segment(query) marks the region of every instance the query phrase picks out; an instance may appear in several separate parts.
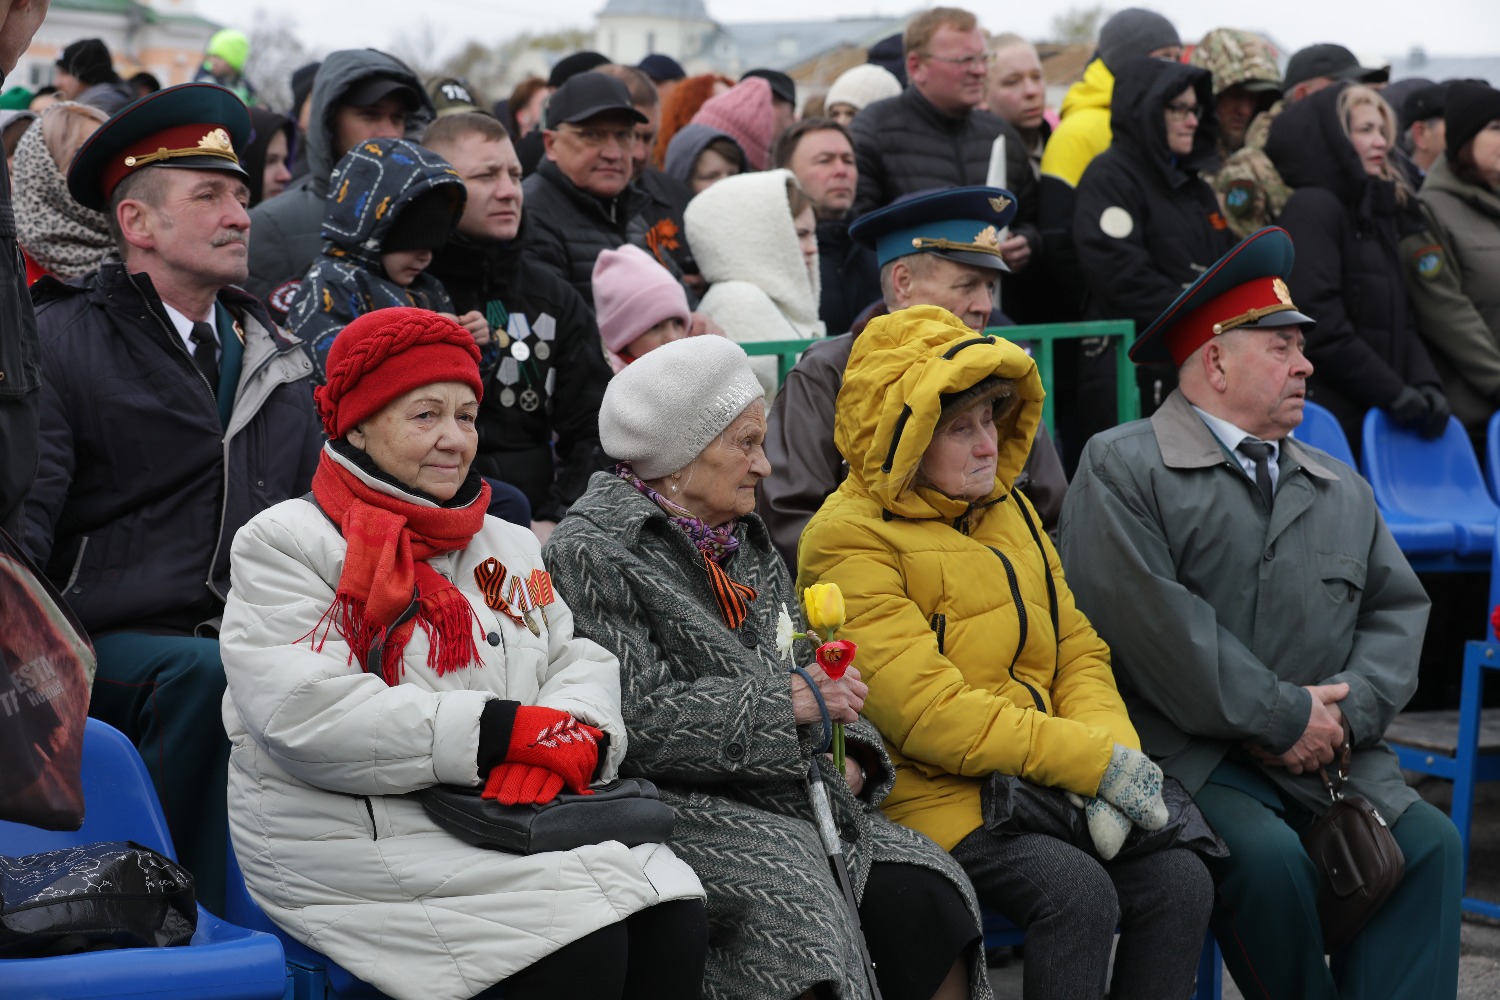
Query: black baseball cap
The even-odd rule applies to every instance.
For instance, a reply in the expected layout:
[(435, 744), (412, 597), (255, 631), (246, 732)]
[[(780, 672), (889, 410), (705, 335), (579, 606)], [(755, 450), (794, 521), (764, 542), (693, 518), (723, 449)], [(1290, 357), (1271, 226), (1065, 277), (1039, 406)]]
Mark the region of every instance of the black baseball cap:
[(647, 54), (637, 65), (637, 68), (644, 72), (655, 82), (659, 83), (663, 82), (681, 80), (686, 77), (686, 73), (681, 64), (671, 57), (660, 53)]
[(339, 97), (337, 104), (353, 107), (370, 107), (388, 96), (394, 96), (400, 99), (409, 111), (414, 111), (423, 104), (420, 95), (410, 84), (404, 81), (385, 76), (374, 76), (355, 83)]
[(789, 75), (783, 72), (767, 68), (756, 68), (747, 71), (741, 76), (740, 81), (755, 77), (765, 79), (770, 86), (774, 98), (796, 106), (796, 90), (795, 83)]
[(1407, 95), (1400, 107), (1400, 114), (1403, 128), (1409, 128), (1414, 122), (1444, 117), (1450, 82), (1442, 82), (1415, 89)]
[(1298, 84), (1319, 77), (1327, 77), (1337, 80), (1350, 80), (1362, 83), (1386, 83), (1389, 79), (1389, 67), (1364, 67), (1347, 47), (1333, 43), (1320, 43), (1303, 48), (1291, 56), (1284, 75), (1283, 86), (1285, 91), (1289, 91)]
[(591, 71), (572, 76), (549, 98), (546, 108), (545, 127), (552, 130), (562, 123), (576, 124), (606, 113), (616, 113), (638, 124), (646, 124), (650, 120), (633, 106), (629, 91), (623, 82), (613, 77)]
[(560, 87), (574, 76), (610, 63), (609, 58), (599, 53), (591, 51), (580, 51), (569, 54), (558, 61), (549, 74), (547, 85), (554, 89)]

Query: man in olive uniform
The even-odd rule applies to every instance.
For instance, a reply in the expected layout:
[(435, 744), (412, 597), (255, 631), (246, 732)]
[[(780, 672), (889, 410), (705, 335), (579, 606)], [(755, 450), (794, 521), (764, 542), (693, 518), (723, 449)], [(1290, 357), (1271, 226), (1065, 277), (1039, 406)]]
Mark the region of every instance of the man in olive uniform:
[[(1061, 556), (1075, 599), (1113, 651), (1113, 667), (1144, 751), (1184, 785), (1230, 849), (1229, 857), (1205, 859), (1220, 889), (1211, 925), (1235, 980), (1246, 997), (1314, 1000), (1456, 995), (1462, 867), (1460, 840), (1451, 821), (1407, 786), (1383, 733), (1415, 689), (1429, 600), (1379, 515), (1369, 486), (1352, 468), (1288, 436), (1301, 421), (1310, 364), (1302, 350), (1309, 318), (1296, 310), (1285, 282), (1292, 270), (1292, 244), (1285, 231), (1270, 227), (1251, 236), (1204, 273), (1139, 338), (1130, 352), (1136, 362), (1172, 361), (1179, 366), (1179, 387), (1153, 416), (1098, 434), (1088, 443), (1063, 507)], [(1390, 827), (1405, 858), (1405, 878), (1348, 945), (1326, 960), (1317, 903), (1322, 875), (1299, 840), (1331, 803), (1320, 769), (1334, 775), (1347, 746), (1350, 762), (1344, 792), (1369, 799)]]

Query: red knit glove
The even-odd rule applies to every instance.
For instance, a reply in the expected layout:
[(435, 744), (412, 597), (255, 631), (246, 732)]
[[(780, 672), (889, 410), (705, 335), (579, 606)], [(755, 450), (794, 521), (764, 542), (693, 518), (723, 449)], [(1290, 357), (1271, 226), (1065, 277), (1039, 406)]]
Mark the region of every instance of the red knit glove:
[(517, 711), (504, 761), (543, 767), (560, 776), (566, 786), (574, 792), (585, 793), (598, 762), (598, 740), (603, 737), (602, 731), (577, 721), (569, 714), (558, 710), (539, 706), (520, 706)]
[(552, 801), (564, 786), (564, 778), (545, 768), (523, 763), (502, 763), (493, 767), (482, 793), (484, 799), (497, 799), (502, 805), (533, 804), (545, 804)]

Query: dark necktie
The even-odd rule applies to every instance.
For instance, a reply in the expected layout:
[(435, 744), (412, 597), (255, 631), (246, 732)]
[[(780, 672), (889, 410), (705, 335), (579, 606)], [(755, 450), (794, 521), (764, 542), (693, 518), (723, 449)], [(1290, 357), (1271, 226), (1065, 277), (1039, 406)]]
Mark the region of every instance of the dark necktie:
[(217, 339), (213, 329), (207, 322), (195, 322), (190, 335), (193, 346), (192, 355), (195, 365), (207, 381), (211, 390), (216, 397), (219, 384), (219, 369), (217, 361)]
[(1254, 461), (1255, 481), (1268, 509), (1271, 509), (1273, 501), (1273, 488), (1269, 468), (1269, 460), (1274, 448), (1272, 444), (1247, 437), (1236, 447), (1239, 452)]

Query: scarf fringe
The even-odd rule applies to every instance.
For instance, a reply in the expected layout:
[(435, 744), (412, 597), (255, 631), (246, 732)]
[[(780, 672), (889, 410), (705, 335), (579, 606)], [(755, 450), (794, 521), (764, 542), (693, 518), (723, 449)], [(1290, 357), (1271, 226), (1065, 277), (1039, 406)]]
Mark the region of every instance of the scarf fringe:
[(438, 676), (472, 665), (478, 667), (483, 665), (474, 636), (475, 627), (480, 625), (479, 619), (466, 598), (455, 588), (448, 588), (422, 599), (421, 612), (417, 620), (429, 641), (427, 666)]

